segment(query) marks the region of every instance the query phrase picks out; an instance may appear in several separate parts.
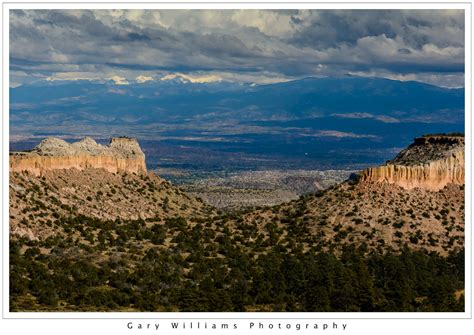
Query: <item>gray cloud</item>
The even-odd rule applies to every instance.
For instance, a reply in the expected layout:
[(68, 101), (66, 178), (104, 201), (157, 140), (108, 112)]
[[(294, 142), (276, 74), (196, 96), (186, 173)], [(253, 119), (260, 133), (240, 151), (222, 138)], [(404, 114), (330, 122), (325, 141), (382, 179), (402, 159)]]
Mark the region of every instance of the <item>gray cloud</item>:
[(97, 73), (106, 78), (116, 74), (131, 80), (140, 74), (157, 76), (171, 72), (233, 72), (236, 78), (249, 78), (249, 72), (257, 79), (262, 76), (286, 79), (308, 76), (339, 76), (351, 73), (383, 73), (387, 77), (432, 78), (431, 83), (448, 86), (453, 82), (453, 77), (464, 77), (464, 12), (459, 10), (288, 10), (160, 10), (12, 10), (10, 14), (10, 42), (11, 80), (15, 85), (35, 80), (41, 80), (59, 73)]
[(399, 38), (410, 47), (420, 49), (423, 45), (431, 43), (439, 47), (457, 46), (461, 48), (464, 44), (464, 11), (422, 10), (340, 10), (336, 11), (330, 10), (322, 10), (316, 12), (303, 22), (307, 23), (303, 29), (292, 36), (289, 40), (299, 45), (308, 46), (319, 48), (336, 47), (342, 43), (356, 45), (359, 39), (369, 36), (377, 36), (384, 35), (388, 38), (393, 39)]

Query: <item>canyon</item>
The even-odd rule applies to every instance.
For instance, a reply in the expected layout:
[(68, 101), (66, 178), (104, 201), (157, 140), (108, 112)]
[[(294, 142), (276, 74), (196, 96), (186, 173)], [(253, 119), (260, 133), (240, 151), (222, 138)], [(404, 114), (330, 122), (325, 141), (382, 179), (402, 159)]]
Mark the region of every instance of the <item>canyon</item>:
[[(465, 224), (464, 177), (464, 139), (445, 136), (423, 136), (383, 166), (387, 170), (382, 178), (365, 170), (343, 181), (303, 195), (294, 200), (271, 206), (255, 206), (226, 209), (209, 206), (209, 199), (200, 199), (174, 185), (138, 164), (144, 157), (136, 141), (128, 139), (112, 140), (108, 146), (101, 146), (88, 139), (70, 144), (58, 139), (46, 139), (31, 151), (15, 154), (9, 181), (10, 275), (10, 305), (12, 311), (244, 311), (384, 311), (463, 310)], [(218, 187), (217, 199), (239, 187), (243, 198), (250, 199), (252, 185), (277, 180), (295, 188), (312, 186), (319, 176), (300, 175), (303, 180), (273, 173), (269, 175), (252, 173), (230, 180), (215, 180), (205, 188)], [(445, 287), (448, 307), (438, 304), (440, 287)], [(326, 306), (315, 305), (307, 300), (308, 294), (314, 294), (314, 302), (326, 295)], [(388, 305), (400, 290), (406, 298), (403, 304)], [(77, 164), (56, 163), (68, 157), (77, 158)], [(407, 172), (403, 175), (392, 172), (385, 166), (394, 166)], [(353, 301), (350, 305), (339, 305), (342, 296)], [(412, 172), (421, 168), (428, 169), (425, 174)], [(104, 165), (104, 156), (113, 163)], [(41, 159), (51, 159), (49, 166)], [(194, 297), (211, 297), (205, 301)], [(120, 159), (126, 161), (122, 166), (117, 163)], [(334, 179), (343, 175), (333, 172)]]
[[(29, 152), (15, 153), (10, 157), (10, 227), (12, 234), (40, 240), (56, 234), (62, 230), (62, 223), (66, 218), (85, 216), (101, 220), (159, 220), (180, 217), (206, 222), (213, 227), (217, 220), (234, 232), (244, 226), (252, 227), (266, 238), (269, 227), (275, 226), (285, 236), (297, 228), (305, 232), (297, 237), (308, 248), (315, 244), (324, 249), (340, 249), (346, 243), (358, 245), (366, 244), (369, 249), (384, 248), (399, 250), (406, 244), (415, 249), (425, 249), (445, 254), (464, 245), (464, 137), (431, 135), (418, 138), (392, 160), (381, 166), (366, 169), (344, 181), (334, 182), (315, 192), (310, 192), (290, 201), (259, 207), (248, 203), (256, 195), (270, 197), (263, 173), (248, 175), (249, 180), (238, 177), (233, 184), (226, 179), (201, 185), (199, 189), (183, 189), (175, 186), (152, 172), (146, 172), (144, 155), (136, 140), (125, 138), (112, 139), (109, 145), (103, 146), (88, 138), (71, 144), (59, 139), (47, 138)], [(225, 209), (217, 201), (230, 203), (231, 196), (235, 206)], [(261, 182), (260, 188), (251, 189), (256, 182)], [(214, 199), (204, 195), (215, 193)], [(295, 178), (288, 181), (295, 187)], [(241, 193), (235, 201), (237, 191)], [(311, 186), (315, 180), (309, 179)]]

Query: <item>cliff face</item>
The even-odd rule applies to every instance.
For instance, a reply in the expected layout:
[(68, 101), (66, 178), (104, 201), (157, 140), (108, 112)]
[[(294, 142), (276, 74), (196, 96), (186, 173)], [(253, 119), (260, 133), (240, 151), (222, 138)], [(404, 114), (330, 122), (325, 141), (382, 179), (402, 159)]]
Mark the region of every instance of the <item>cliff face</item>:
[(464, 170), (464, 138), (459, 137), (439, 136), (417, 138), (414, 143), (404, 150), (393, 160), (382, 166), (367, 169), (361, 172), (361, 181), (370, 182), (386, 182), (391, 184), (395, 184), (409, 190), (417, 187), (427, 189), (433, 191), (437, 191), (449, 184), (463, 185), (465, 173)]
[(55, 138), (47, 138), (30, 152), (18, 152), (10, 154), (10, 172), (16, 172), (27, 171), (37, 176), (42, 174), (46, 171), (58, 169), (69, 169), (74, 168), (80, 170), (91, 168), (104, 169), (109, 172), (115, 173), (119, 172), (146, 173), (145, 157), (138, 143), (135, 139), (127, 138), (112, 138), (109, 145), (105, 146), (98, 144), (91, 138), (85, 138), (82, 140), (71, 144), (63, 140)]

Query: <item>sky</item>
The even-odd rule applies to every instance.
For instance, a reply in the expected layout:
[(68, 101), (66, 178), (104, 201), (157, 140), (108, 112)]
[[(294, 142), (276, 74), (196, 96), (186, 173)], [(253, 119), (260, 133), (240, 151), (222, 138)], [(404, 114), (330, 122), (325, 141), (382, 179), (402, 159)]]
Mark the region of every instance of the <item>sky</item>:
[(11, 10), (10, 15), (10, 86), (15, 87), (28, 83), (45, 81), (68, 80), (112, 81), (116, 86), (179, 78), (195, 83), (225, 81), (264, 84), (315, 76), (327, 77), (354, 76), (380, 77), (399, 80), (414, 80), (445, 87), (464, 87), (464, 10)]

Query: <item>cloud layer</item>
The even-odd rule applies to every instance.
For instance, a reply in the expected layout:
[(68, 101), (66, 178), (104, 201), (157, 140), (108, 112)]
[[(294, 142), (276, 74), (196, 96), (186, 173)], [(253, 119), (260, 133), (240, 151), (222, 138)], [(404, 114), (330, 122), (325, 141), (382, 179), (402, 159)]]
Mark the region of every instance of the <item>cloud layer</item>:
[(55, 80), (94, 79), (111, 80), (120, 85), (136, 82), (141, 83), (171, 76), (186, 78), (192, 82), (204, 82), (222, 80), (265, 83), (309, 76), (340, 76), (344, 75), (377, 76), (401, 80), (418, 80), (442, 86), (459, 87), (464, 85), (464, 12), (459, 10), (220, 10), (14, 10), (10, 12), (10, 54), (11, 86), (39, 80)]

